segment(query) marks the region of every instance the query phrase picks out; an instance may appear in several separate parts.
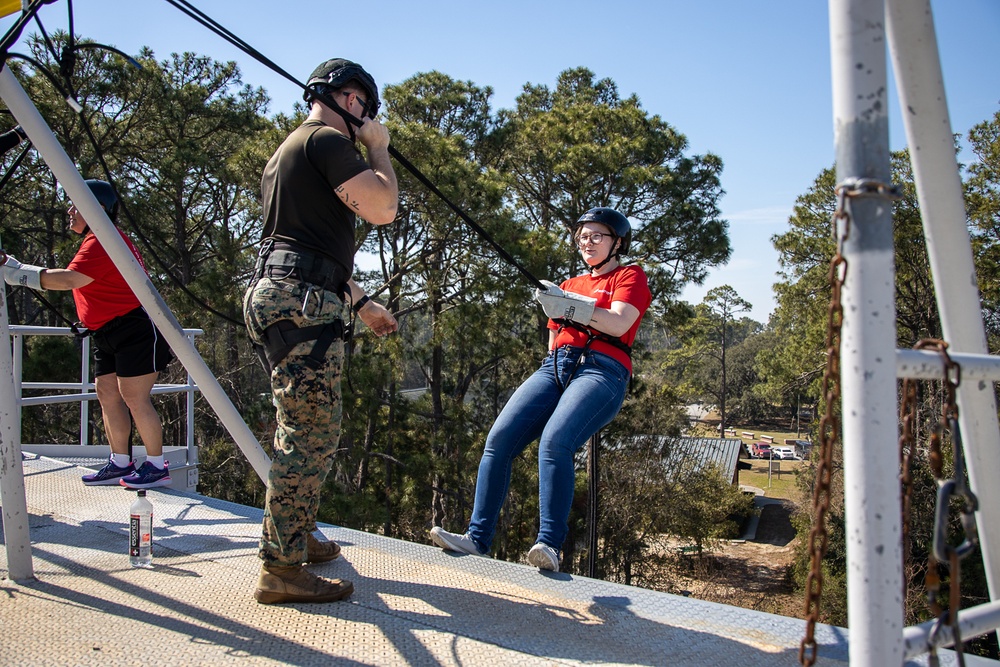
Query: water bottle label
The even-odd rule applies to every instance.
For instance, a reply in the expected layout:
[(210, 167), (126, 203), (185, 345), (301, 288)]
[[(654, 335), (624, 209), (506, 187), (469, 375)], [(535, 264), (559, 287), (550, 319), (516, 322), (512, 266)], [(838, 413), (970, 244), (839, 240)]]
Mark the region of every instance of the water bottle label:
[(130, 520), (130, 532), (129, 551), (131, 557), (139, 557), (140, 537), (140, 517), (136, 515), (131, 515)]

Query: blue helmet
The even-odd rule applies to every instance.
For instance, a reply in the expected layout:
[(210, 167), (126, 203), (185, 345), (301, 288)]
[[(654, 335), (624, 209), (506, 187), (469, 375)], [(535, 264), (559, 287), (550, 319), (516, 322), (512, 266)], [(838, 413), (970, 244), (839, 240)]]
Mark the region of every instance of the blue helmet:
[(621, 244), (616, 254), (624, 254), (628, 252), (631, 240), (632, 229), (628, 219), (616, 210), (606, 207), (596, 207), (587, 211), (577, 220), (576, 227), (578, 228), (587, 222), (595, 222), (603, 225), (612, 231), (614, 235), (621, 239)]
[(112, 221), (116, 221), (119, 208), (119, 200), (111, 185), (106, 181), (94, 179), (90, 179), (84, 181), (107, 214)]

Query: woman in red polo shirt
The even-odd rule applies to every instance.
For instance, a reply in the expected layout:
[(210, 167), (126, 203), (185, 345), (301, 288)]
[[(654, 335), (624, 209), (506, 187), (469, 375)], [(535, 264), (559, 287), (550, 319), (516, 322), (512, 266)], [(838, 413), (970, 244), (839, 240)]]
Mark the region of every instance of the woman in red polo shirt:
[(577, 222), (574, 237), (589, 272), (535, 293), (549, 318), (549, 353), (541, 367), (515, 391), (490, 430), (479, 468), (472, 517), (466, 534), (454, 534), (435, 526), (431, 531), (432, 542), (447, 550), (480, 555), (489, 553), (496, 525), (508, 489), (513, 460), (533, 441), (539, 439), (539, 530), (536, 543), (528, 553), (528, 562), (543, 570), (559, 571), (560, 550), (568, 532), (568, 519), (574, 491), (574, 453), (598, 430), (609, 423), (620, 410), (632, 371), (631, 349), (643, 315), (652, 301), (645, 272), (636, 265), (620, 265), (619, 255), (628, 251), (632, 231), (628, 220), (617, 211), (604, 207), (588, 210)]
[[(166, 367), (172, 357), (169, 347), (76, 207), (72, 204), (68, 211), (70, 229), (85, 238), (67, 269), (52, 269), (22, 264), (9, 257), (4, 267), (4, 279), (9, 284), (49, 290), (72, 290), (79, 320), (91, 332), (95, 351), (95, 385), (112, 454), (107, 464), (97, 472), (81, 477), (85, 485), (122, 485), (131, 488), (150, 488), (170, 485), (171, 481), (162, 450), (162, 427), (160, 419), (150, 399), (150, 393), (159, 373)], [(119, 200), (110, 183), (87, 179), (86, 183), (111, 220), (116, 221)], [(137, 470), (130, 457), (128, 443), (133, 421), (146, 449), (147, 458)], [(118, 229), (123, 239), (140, 264), (145, 266), (133, 243)]]

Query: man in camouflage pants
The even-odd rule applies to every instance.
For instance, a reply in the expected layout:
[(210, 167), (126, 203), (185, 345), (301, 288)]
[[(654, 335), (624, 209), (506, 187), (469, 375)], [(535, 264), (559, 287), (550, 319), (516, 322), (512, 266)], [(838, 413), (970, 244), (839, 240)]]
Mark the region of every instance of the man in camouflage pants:
[[(244, 298), (244, 313), (248, 329), (270, 377), (277, 422), (259, 555), (263, 562), (255, 597), (261, 604), (342, 600), (354, 591), (351, 581), (319, 578), (302, 565), (329, 561), (339, 557), (339, 545), (313, 537), (321, 490), (339, 442), (342, 411), (340, 384), (344, 350), (343, 331), (351, 307), (378, 336), (396, 331), (397, 322), (388, 310), (368, 297), (352, 279), (356, 214), (375, 225), (387, 224), (395, 219), (398, 200), (396, 178), (388, 158), (389, 132), (375, 118), (379, 104), (376, 83), (360, 65), (340, 58), (323, 62), (311, 75), (305, 98), (311, 105), (309, 117), (286, 138), (267, 164), (262, 179), (262, 200), (265, 217), (260, 256), (253, 281)], [(354, 143), (359, 140), (367, 150), (367, 163)]]

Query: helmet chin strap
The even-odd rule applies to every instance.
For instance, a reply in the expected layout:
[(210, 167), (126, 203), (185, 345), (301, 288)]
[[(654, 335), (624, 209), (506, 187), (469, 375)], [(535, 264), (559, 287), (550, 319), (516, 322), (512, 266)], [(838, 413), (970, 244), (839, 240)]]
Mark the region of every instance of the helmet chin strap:
[(329, 94), (313, 89), (314, 100), (317, 101), (338, 114), (343, 118), (347, 126), (351, 142), (356, 142), (356, 134), (354, 128), (355, 126), (360, 127), (363, 122), (354, 116), (348, 111), (339, 105)]
[(614, 258), (619, 256), (617, 249), (620, 245), (618, 237), (615, 237), (616, 243), (611, 247), (613, 248), (609, 251), (609, 255), (602, 261), (596, 265), (591, 267), (592, 272), (600, 270), (604, 266)]
[(341, 107), (334, 101), (332, 109), (340, 115), (344, 120), (347, 126), (351, 142), (356, 142), (356, 134), (354, 128), (356, 123), (360, 128), (361, 122), (346, 110)]

